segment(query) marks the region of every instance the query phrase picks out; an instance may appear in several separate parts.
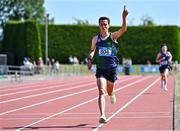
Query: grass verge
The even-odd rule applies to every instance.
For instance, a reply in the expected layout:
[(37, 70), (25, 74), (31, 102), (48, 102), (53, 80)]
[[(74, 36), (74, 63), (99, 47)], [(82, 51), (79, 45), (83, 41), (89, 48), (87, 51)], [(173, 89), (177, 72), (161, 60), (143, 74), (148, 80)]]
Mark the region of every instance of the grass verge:
[(176, 90), (175, 95), (174, 112), (174, 129), (175, 131), (179, 131), (180, 129), (180, 123), (179, 125), (180, 121), (180, 72), (178, 72), (175, 76), (176, 82), (175, 80), (176, 84), (175, 82), (176, 86), (175, 84), (176, 89), (174, 90)]
[(176, 81), (176, 103), (179, 109), (180, 109), (180, 72), (179, 72), (175, 75)]

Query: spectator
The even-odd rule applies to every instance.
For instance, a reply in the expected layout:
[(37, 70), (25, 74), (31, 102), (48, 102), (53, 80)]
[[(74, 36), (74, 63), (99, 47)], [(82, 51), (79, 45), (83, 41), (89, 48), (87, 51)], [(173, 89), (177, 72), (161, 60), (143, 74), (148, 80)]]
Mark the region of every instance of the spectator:
[(59, 71), (60, 65), (58, 60), (56, 60), (55, 65), (55, 70), (57, 74)]
[(151, 72), (151, 62), (152, 61), (148, 60), (147, 61), (148, 72)]
[(79, 64), (79, 61), (77, 57), (75, 55), (73, 59), (74, 64)]
[(25, 66), (25, 69), (31, 70), (33, 68), (33, 64), (31, 63), (30, 59), (29, 59), (25, 57), (23, 61), (23, 65)]
[(132, 64), (132, 59), (129, 59), (123, 58), (123, 64), (124, 74), (126, 75), (130, 75), (130, 68)]
[(69, 63), (72, 64), (74, 64), (74, 60), (72, 56), (70, 55), (68, 59), (69, 59)]
[(49, 58), (47, 58), (47, 69), (49, 74), (51, 72), (51, 68), (52, 68), (51, 62)]
[(52, 58), (51, 63), (51, 75), (55, 73), (55, 60), (56, 59)]
[(43, 71), (44, 63), (41, 57), (40, 56), (37, 62), (38, 69), (38, 73), (42, 73)]

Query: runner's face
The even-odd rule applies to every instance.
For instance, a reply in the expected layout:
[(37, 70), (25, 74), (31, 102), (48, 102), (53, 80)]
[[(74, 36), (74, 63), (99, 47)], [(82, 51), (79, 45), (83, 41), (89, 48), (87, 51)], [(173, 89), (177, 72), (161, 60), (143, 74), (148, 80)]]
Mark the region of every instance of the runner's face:
[(99, 24), (99, 29), (100, 27), (101, 32), (107, 32), (109, 28), (108, 20), (101, 20)]
[(167, 46), (164, 46), (161, 48), (162, 52), (166, 52), (167, 50)]

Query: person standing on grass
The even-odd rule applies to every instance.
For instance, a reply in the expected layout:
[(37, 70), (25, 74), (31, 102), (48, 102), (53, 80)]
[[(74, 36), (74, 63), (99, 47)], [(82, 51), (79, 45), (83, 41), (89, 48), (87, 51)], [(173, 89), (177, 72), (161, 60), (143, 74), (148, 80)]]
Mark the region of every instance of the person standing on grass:
[(162, 87), (164, 91), (168, 91), (167, 85), (168, 79), (168, 75), (171, 68), (172, 61), (172, 57), (171, 53), (167, 50), (167, 46), (168, 45), (164, 44), (162, 45), (161, 46), (161, 50), (157, 55), (156, 60), (157, 64), (158, 62), (160, 66), (159, 65), (159, 69), (161, 76), (161, 80), (162, 82), (161, 87)]
[(126, 23), (126, 18), (128, 14), (128, 10), (127, 12), (125, 5), (124, 8), (122, 15), (122, 27), (118, 30), (114, 32), (109, 32), (110, 23), (110, 19), (107, 17), (100, 17), (98, 23), (99, 21), (99, 25), (100, 33), (92, 38), (92, 41), (90, 50), (88, 58), (88, 68), (91, 69), (93, 56), (96, 55), (97, 57), (97, 64), (96, 62), (97, 67), (96, 74), (98, 90), (99, 90), (99, 96), (98, 103), (101, 116), (100, 115), (99, 122), (102, 123), (106, 123), (107, 121), (105, 114), (105, 96), (106, 90), (110, 98), (110, 100), (112, 104), (116, 104), (116, 97), (113, 91), (114, 87), (114, 84), (117, 79), (117, 71), (118, 61), (117, 54), (119, 46), (117, 42), (117, 39), (121, 37), (126, 31), (127, 30)]

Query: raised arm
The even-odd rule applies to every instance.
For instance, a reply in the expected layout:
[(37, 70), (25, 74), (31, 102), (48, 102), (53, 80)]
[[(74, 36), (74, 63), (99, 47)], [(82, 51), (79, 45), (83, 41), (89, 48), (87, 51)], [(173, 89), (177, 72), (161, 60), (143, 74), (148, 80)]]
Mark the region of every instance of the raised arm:
[(128, 14), (128, 12), (125, 5), (124, 4), (124, 9), (122, 15), (122, 26), (118, 31), (114, 32), (113, 31), (112, 38), (113, 40), (117, 40), (120, 36), (124, 34), (124, 31), (125, 33), (127, 29), (126, 22), (126, 18)]

